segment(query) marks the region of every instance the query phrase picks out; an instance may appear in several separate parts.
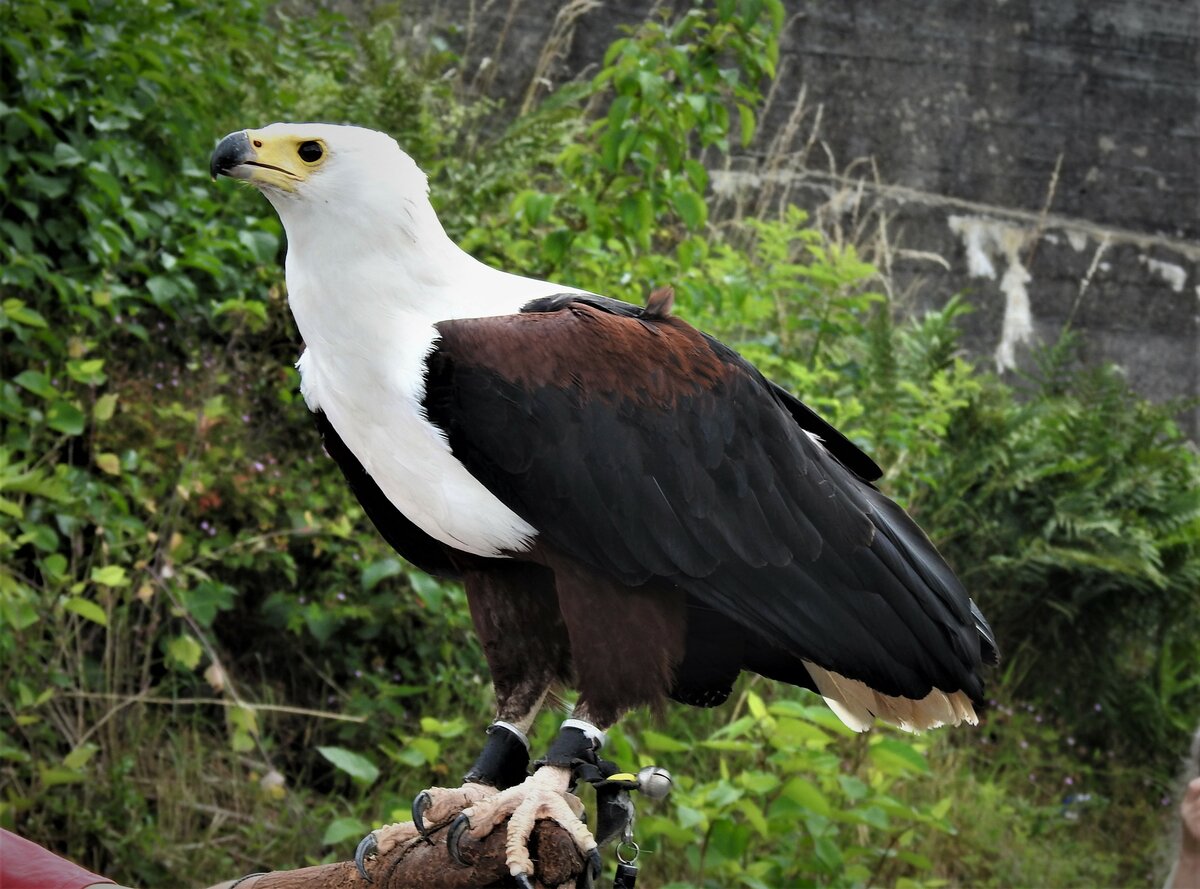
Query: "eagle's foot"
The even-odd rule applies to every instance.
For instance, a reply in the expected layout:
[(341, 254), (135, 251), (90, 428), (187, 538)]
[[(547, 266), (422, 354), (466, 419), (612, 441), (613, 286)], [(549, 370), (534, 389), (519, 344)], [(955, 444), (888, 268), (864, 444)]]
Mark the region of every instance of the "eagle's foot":
[(429, 833), (447, 823), (464, 810), (497, 793), (496, 787), (467, 781), (460, 788), (430, 788), (417, 795), (412, 804), (413, 823), (422, 837), (429, 841)]
[(543, 766), (521, 784), (484, 799), (464, 810), (450, 827), (447, 837), (448, 852), (460, 863), (466, 864), (458, 847), (465, 832), (477, 839), (484, 838), (507, 819), (506, 860), (510, 873), (521, 885), (527, 885), (535, 872), (527, 845), (537, 820), (546, 819), (556, 822), (571, 837), (587, 864), (592, 880), (597, 878), (601, 869), (601, 861), (596, 841), (583, 822), (584, 807), (580, 800), (567, 790), (571, 781), (571, 773), (568, 769), (554, 766)]
[(414, 839), (418, 835), (428, 843), (432, 843), (428, 834), (447, 823), (464, 809), (496, 793), (496, 788), (478, 783), (468, 782), (458, 788), (430, 788), (417, 795), (412, 805), (413, 821), (385, 825), (370, 832), (359, 842), (355, 855), (355, 864), (362, 877), (370, 882), (366, 869), (366, 859), (385, 854), (399, 844)]

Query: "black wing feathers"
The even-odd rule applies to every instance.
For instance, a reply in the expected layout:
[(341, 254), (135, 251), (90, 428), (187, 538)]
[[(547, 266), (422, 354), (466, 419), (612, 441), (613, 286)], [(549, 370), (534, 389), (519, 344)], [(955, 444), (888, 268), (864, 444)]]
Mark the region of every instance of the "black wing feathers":
[(782, 653), (781, 671), (802, 657), (891, 695), (921, 698), (933, 687), (980, 696), (981, 641), (966, 593), (916, 524), (866, 481), (880, 476), (876, 465), (808, 408), (766, 380), (736, 353), (672, 317), (647, 319), (637, 307), (597, 297), (559, 296), (531, 303), (521, 315), (440, 323), (441, 340), (429, 359), (426, 404), (430, 419), (447, 432), (454, 453), (474, 475), (558, 549), (635, 587), (653, 579), (671, 582)]

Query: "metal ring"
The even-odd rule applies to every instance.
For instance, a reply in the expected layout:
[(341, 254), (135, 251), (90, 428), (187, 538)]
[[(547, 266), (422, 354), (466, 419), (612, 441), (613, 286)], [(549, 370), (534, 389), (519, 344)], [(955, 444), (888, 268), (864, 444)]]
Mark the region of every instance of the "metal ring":
[[(620, 863), (628, 865), (634, 863), (637, 859), (640, 853), (640, 848), (638, 844), (632, 840), (626, 841), (622, 840), (616, 847), (616, 855)], [(623, 856), (621, 851), (623, 847), (631, 847), (633, 851), (632, 856), (627, 859)]]

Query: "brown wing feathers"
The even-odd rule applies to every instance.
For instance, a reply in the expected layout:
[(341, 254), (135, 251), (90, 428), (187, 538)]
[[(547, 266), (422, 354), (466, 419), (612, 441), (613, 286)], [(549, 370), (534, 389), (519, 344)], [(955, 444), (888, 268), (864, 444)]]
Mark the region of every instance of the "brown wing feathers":
[(540, 531), (540, 539), (628, 586), (665, 582), (684, 589), (699, 607), (712, 608), (778, 653), (760, 660), (776, 673), (797, 672), (800, 657), (887, 694), (922, 699), (935, 687), (980, 697), (980, 639), (966, 594), (916, 525), (847, 467), (869, 478), (874, 464), (841, 437), (830, 443), (832, 456), (801, 431), (815, 422), (730, 350), (669, 315), (670, 294), (656, 295), (649, 311), (598, 297), (560, 296), (534, 302), (520, 315), (440, 323), (441, 340), (428, 361), (426, 408), (431, 420), (445, 430), (455, 454), (491, 491)]

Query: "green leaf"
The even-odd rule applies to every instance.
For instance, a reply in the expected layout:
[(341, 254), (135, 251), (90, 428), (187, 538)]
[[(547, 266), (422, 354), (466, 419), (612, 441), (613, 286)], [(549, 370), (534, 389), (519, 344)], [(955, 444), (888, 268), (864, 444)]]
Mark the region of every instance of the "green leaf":
[(832, 809), (829, 802), (823, 793), (811, 782), (803, 778), (797, 777), (787, 783), (781, 792), (782, 796), (795, 802), (801, 806), (823, 816), (831, 815)]
[(406, 751), (414, 758), (419, 758), (422, 765), (435, 763), (440, 756), (441, 746), (437, 741), (431, 738), (417, 737), (411, 739), (406, 746)]
[(47, 328), (47, 321), (35, 310), (26, 306), (23, 301), (9, 298), (3, 302), (3, 313), (9, 319), (25, 326), (40, 328)]
[(882, 737), (870, 747), (870, 756), (875, 765), (885, 772), (890, 774), (911, 772), (928, 773), (929, 767), (925, 757), (910, 744), (892, 738)]
[(44, 553), (52, 553), (59, 548), (59, 534), (50, 525), (37, 522), (30, 522), (20, 525), (20, 535), (16, 540), (21, 543), (31, 543)]
[(88, 620), (107, 627), (108, 623), (107, 615), (104, 609), (94, 602), (78, 597), (70, 597), (63, 604), (63, 608)]
[(59, 553), (54, 553), (47, 556), (42, 562), (42, 570), (52, 579), (59, 580), (64, 579), (68, 565), (66, 557)]
[(94, 743), (86, 743), (77, 747), (65, 756), (63, 760), (63, 764), (66, 768), (74, 770), (82, 769), (99, 749), (98, 745)]
[(743, 148), (747, 147), (753, 139), (755, 131), (756, 122), (753, 110), (747, 106), (739, 104), (738, 109), (741, 127), (741, 143)]
[(145, 286), (155, 303), (160, 306), (168, 304), (181, 292), (179, 285), (171, 278), (164, 276), (154, 276), (146, 281)]
[(652, 752), (683, 752), (691, 749), (691, 745), (666, 735), (650, 730), (646, 730), (641, 733), (641, 740), (646, 749)]
[(683, 221), (688, 228), (694, 230), (701, 228), (707, 222), (707, 207), (702, 198), (692, 190), (686, 188), (682, 188), (673, 192), (671, 196), (672, 204)]
[(47, 399), (57, 398), (59, 394), (58, 390), (53, 386), (49, 377), (43, 372), (32, 370), (26, 370), (14, 377), (14, 382), (38, 396)]
[(31, 626), (39, 621), (40, 616), (36, 608), (28, 601), (16, 601), (0, 598), (0, 627), (6, 624), (17, 630), (23, 630)]
[(121, 468), (119, 459), (116, 454), (109, 452), (105, 452), (96, 455), (95, 460), (97, 467), (107, 474), (115, 476), (121, 474)]
[(747, 704), (748, 708), (755, 719), (760, 720), (764, 719), (767, 715), (767, 709), (761, 697), (753, 691), (747, 692)]
[(129, 581), (124, 567), (117, 565), (109, 565), (98, 568), (93, 568), (90, 575), (93, 582), (110, 587), (119, 587), (127, 585)]
[(199, 664), (203, 653), (203, 649), (199, 642), (189, 634), (182, 634), (169, 640), (166, 645), (166, 654), (168, 662), (181, 667), (188, 671), (195, 670)]
[(379, 777), (379, 769), (368, 759), (363, 755), (337, 747), (317, 747), (318, 752), (328, 761), (338, 769), (345, 772), (357, 781), (367, 784), (373, 783)]
[(954, 801), (952, 797), (946, 797), (937, 803), (931, 810), (932, 817), (938, 820), (943, 819), (949, 813)]
[(108, 393), (99, 397), (96, 401), (93, 407), (93, 417), (100, 422), (105, 422), (113, 417), (119, 396), (114, 393)]
[(763, 839), (768, 838), (770, 833), (768, 823), (760, 808), (752, 799), (742, 799), (735, 806), (741, 812), (746, 819), (755, 829)]
[(257, 262), (264, 264), (270, 263), (274, 261), (279, 245), (279, 239), (272, 233), (260, 230), (244, 230), (238, 233), (238, 241), (249, 250)]
[(775, 790), (780, 784), (779, 778), (769, 772), (757, 771), (748, 771), (737, 776), (737, 783), (751, 793), (757, 795), (767, 794)]
[(370, 591), (383, 580), (403, 573), (403, 568), (400, 562), (393, 558), (386, 558), (366, 565), (363, 569), (361, 575), (361, 583), (363, 591)]
[(53, 154), (56, 165), (60, 167), (69, 167), (76, 166), (85, 162), (84, 156), (69, 143), (61, 142), (55, 145)]
[(231, 738), (231, 745), (235, 751), (244, 752), (254, 748), (254, 739), (259, 735), (259, 728), (255, 710), (246, 706), (238, 706), (227, 710), (227, 719), (233, 730)]
[(65, 400), (58, 400), (53, 403), (47, 412), (47, 424), (57, 431), (73, 436), (82, 434), (86, 424), (86, 418), (83, 412), (74, 404)]
[(86, 775), (81, 772), (62, 768), (53, 767), (39, 769), (39, 776), (43, 786), (48, 787), (72, 783), (78, 783), (86, 780)]
[(67, 371), (69, 376), (76, 381), (89, 385), (99, 385), (105, 381), (106, 376), (103, 372), (104, 359), (88, 359), (86, 360), (70, 360), (67, 364)]
[(336, 845), (350, 839), (360, 839), (371, 830), (365, 823), (356, 818), (344, 817), (335, 819), (328, 824), (322, 838), (322, 844), (328, 846)]

